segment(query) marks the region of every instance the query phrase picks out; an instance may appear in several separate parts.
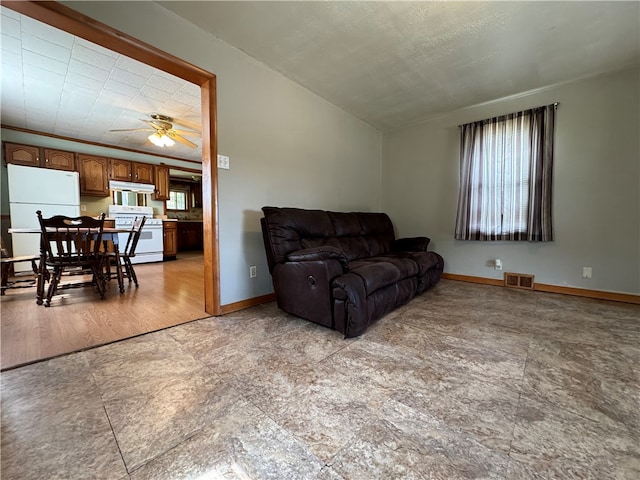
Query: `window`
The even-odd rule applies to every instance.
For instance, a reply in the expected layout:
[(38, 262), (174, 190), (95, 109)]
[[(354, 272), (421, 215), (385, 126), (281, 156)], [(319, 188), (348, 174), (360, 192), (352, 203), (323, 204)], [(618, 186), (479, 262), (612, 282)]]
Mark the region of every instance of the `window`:
[(461, 240), (508, 240), (549, 241), (553, 240), (551, 208), (553, 149), (553, 137), (555, 118), (555, 104), (532, 109), (461, 126), (460, 185), (455, 233), (455, 238)]
[(169, 198), (166, 202), (166, 206), (167, 210), (175, 210), (184, 211), (188, 210), (188, 198), (187, 191), (181, 190), (170, 190)]

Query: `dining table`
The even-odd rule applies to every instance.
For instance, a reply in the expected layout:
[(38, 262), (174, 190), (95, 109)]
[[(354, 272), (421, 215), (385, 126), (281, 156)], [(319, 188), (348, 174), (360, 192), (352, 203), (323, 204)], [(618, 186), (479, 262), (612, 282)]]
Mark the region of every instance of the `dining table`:
[[(120, 264), (119, 237), (119, 233), (131, 233), (130, 229), (111, 227), (104, 227), (102, 231), (102, 239), (104, 251), (108, 251), (110, 247), (113, 251), (113, 255), (117, 263)], [(37, 270), (36, 289), (36, 303), (41, 306), (44, 302), (44, 286), (47, 274), (46, 263), (46, 249), (43, 243), (44, 239), (41, 240), (40, 258)], [(8, 228), (8, 234), (42, 234), (41, 228)], [(121, 269), (116, 268), (119, 292), (124, 293), (124, 280)], [(97, 232), (97, 229), (85, 228), (87, 229), (78, 229), (80, 232), (89, 233)]]

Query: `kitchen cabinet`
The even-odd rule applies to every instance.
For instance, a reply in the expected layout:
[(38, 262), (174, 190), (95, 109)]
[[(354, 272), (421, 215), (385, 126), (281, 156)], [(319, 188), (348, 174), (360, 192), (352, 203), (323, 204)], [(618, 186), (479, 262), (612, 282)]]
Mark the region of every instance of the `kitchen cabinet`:
[(75, 154), (72, 152), (26, 145), (10, 143), (4, 143), (5, 151), (5, 164), (11, 163), (19, 165), (48, 168), (69, 171), (76, 171)]
[(110, 195), (109, 186), (109, 180), (108, 171), (109, 163), (108, 158), (83, 154), (77, 154), (78, 169), (80, 177), (80, 193), (83, 195), (106, 197)]
[(109, 159), (110, 173), (110, 179), (113, 180), (132, 182), (132, 162), (127, 160), (113, 159)]
[(163, 221), (163, 233), (164, 247), (163, 254), (165, 259), (175, 258), (178, 250), (177, 245), (177, 221)]
[(40, 166), (40, 150), (38, 147), (9, 143), (4, 143), (4, 160), (5, 164), (11, 163), (19, 165), (38, 167)]
[(165, 201), (169, 199), (170, 195), (169, 167), (162, 165), (155, 165), (155, 191), (153, 197), (156, 200), (160, 200)]
[(143, 163), (137, 162), (132, 162), (133, 182), (139, 183), (154, 184), (154, 165), (150, 164)]
[(110, 159), (110, 179), (114, 180), (150, 184), (154, 184), (154, 165), (126, 160), (116, 159)]
[(44, 156), (44, 162), (43, 166), (47, 168), (68, 171), (76, 171), (75, 160), (75, 154), (72, 152), (43, 148)]
[(194, 208), (203, 208), (202, 186), (201, 182), (197, 182), (192, 185), (193, 207)]
[(203, 223), (200, 221), (178, 221), (177, 230), (177, 243), (178, 251), (201, 250), (203, 249)]

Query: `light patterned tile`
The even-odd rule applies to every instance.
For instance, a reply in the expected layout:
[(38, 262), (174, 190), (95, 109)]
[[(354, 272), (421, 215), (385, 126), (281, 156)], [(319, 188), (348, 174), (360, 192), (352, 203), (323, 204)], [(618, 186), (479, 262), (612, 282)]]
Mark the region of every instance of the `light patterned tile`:
[(637, 435), (632, 435), (614, 422), (593, 420), (556, 408), (551, 405), (523, 398), (519, 409), (514, 431), (514, 438), (510, 455), (511, 460), (506, 478), (510, 480), (529, 479), (603, 479), (632, 480), (640, 477), (640, 446)]
[(319, 459), (309, 452), (305, 445), (251, 404), (245, 401), (240, 400), (233, 403), (228, 403), (213, 416), (210, 425), (160, 457), (146, 464), (132, 473), (131, 480), (189, 480), (194, 479), (265, 480), (294, 480), (311, 479), (319, 474), (324, 464)]
[(640, 436), (640, 391), (638, 363), (613, 348), (599, 348), (560, 341), (536, 340), (532, 344), (525, 374), (522, 393), (528, 397), (551, 403), (555, 406), (598, 421), (614, 421)]
[(514, 424), (520, 395), (514, 391), (464, 375), (454, 370), (440, 377), (422, 378), (414, 378), (394, 394), (393, 398), (419, 412), (426, 418), (431, 418), (435, 422), (446, 425), (450, 430), (459, 432), (475, 440), (489, 448), (508, 454), (511, 444)]
[(40, 480), (82, 478), (102, 479), (125, 478), (127, 473), (96, 386), (82, 354), (76, 354), (2, 373), (2, 436), (1, 479), (6, 480)]
[(448, 428), (446, 424), (425, 416), (413, 409), (395, 401), (389, 401), (384, 406), (379, 417), (373, 418), (358, 432), (357, 436), (334, 457), (330, 464), (332, 469), (347, 479), (384, 478), (425, 480), (432, 478), (453, 480), (462, 479), (502, 479), (507, 467), (508, 455), (490, 449), (475, 441)]

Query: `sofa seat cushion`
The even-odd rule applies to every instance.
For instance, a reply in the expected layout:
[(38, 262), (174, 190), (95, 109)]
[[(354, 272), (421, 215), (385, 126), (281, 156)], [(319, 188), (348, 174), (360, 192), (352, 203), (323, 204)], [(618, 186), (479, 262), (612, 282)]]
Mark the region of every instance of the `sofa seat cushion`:
[(433, 252), (427, 252), (422, 251), (418, 252), (396, 252), (385, 255), (387, 257), (393, 257), (413, 260), (418, 265), (418, 275), (422, 276), (430, 270), (438, 267), (440, 263), (440, 257)]
[(399, 255), (387, 255), (352, 261), (349, 265), (350, 272), (360, 277), (363, 281), (367, 296), (380, 289), (396, 283), (407, 278), (418, 275), (419, 271), (418, 263), (410, 258), (404, 258)]

